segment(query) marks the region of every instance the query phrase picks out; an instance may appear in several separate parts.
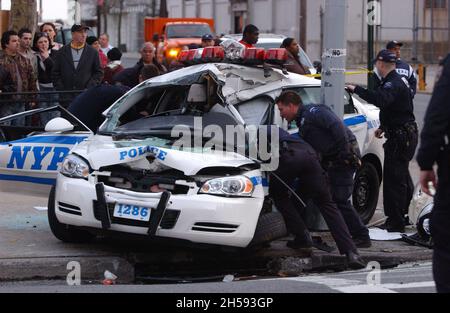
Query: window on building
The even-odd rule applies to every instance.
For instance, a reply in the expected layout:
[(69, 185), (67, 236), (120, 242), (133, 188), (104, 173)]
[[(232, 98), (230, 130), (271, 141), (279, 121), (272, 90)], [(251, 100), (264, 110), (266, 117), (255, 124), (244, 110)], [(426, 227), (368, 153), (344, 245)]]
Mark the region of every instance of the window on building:
[(447, 1), (449, 0), (426, 0), (426, 1), (425, 5), (427, 9), (433, 8), (436, 9), (443, 9), (447, 8)]

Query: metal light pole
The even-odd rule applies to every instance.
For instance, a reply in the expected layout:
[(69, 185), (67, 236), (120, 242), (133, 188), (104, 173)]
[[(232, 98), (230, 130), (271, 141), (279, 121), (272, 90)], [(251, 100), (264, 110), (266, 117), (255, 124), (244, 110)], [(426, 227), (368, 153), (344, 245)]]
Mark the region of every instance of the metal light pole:
[(373, 74), (374, 66), (373, 61), (375, 57), (374, 54), (374, 39), (375, 23), (373, 22), (373, 18), (371, 19), (376, 12), (374, 14), (374, 10), (376, 10), (373, 5), (375, 1), (368, 0), (367, 3), (367, 12), (368, 34), (368, 55), (367, 53), (368, 58), (367, 62), (368, 66), (367, 66), (369, 71), (368, 76), (368, 81), (367, 83), (370, 90), (374, 89), (374, 83), (375, 85)]
[(347, 39), (347, 0), (326, 0), (324, 26), (324, 48), (322, 58), (323, 69), (322, 72), (322, 102), (331, 108), (339, 117), (343, 118), (344, 112), (344, 98), (346, 59), (347, 51), (346, 47)]

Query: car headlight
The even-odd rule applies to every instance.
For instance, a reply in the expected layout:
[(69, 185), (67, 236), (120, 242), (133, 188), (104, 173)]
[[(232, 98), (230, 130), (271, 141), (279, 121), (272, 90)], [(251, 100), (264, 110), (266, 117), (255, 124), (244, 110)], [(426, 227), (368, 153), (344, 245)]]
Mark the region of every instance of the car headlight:
[(62, 167), (60, 171), (63, 175), (74, 178), (80, 178), (87, 179), (90, 172), (90, 169), (88, 164), (81, 158), (75, 155), (71, 154), (66, 157), (63, 162)]
[(254, 189), (254, 185), (252, 181), (248, 178), (244, 176), (236, 176), (232, 177), (229, 177), (214, 179), (207, 181), (202, 187), (198, 193), (204, 194), (208, 194), (225, 196), (240, 197), (251, 197), (253, 193)]

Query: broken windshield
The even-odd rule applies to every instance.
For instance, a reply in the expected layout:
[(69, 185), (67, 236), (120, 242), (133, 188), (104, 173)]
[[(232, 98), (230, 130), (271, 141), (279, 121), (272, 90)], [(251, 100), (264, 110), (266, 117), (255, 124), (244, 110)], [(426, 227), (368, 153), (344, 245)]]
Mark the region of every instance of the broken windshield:
[[(207, 70), (201, 70), (195, 73), (181, 70), (177, 73), (171, 73), (164, 75), (164, 80), (161, 76), (143, 83), (129, 92), (115, 103), (106, 113), (107, 118), (105, 122), (100, 128), (99, 134), (110, 135), (116, 132), (117, 128), (141, 119), (148, 121), (146, 117), (168, 113), (178, 112), (184, 114), (190, 114), (197, 111), (207, 113), (216, 105), (221, 105), (222, 101), (219, 95), (220, 91), (219, 84), (215, 78), (214, 74)], [(142, 126), (145, 121), (138, 124)], [(184, 71), (188, 73), (183, 75)]]

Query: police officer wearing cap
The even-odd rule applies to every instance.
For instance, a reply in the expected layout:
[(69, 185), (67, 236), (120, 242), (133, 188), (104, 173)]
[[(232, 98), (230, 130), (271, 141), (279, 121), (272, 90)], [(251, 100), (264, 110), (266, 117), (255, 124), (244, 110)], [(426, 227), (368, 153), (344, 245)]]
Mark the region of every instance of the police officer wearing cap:
[(202, 36), (201, 43), (201, 47), (204, 48), (208, 47), (215, 46), (215, 44), (214, 37), (210, 34), (206, 34)]
[[(437, 290), (440, 293), (450, 293), (450, 192), (450, 147), (449, 143), (450, 135), (450, 107), (449, 103), (450, 95), (450, 54), (444, 61), (444, 67), (440, 78), (436, 86), (425, 117), (425, 124), (421, 136), (421, 145), (417, 158), (421, 171), (421, 183), (423, 191), (432, 196), (429, 184), (433, 184), (437, 189), (431, 221), (431, 231), (434, 242), (433, 269)], [(438, 182), (433, 167), (436, 162), (438, 165)]]
[[(396, 41), (391, 41), (387, 44), (386, 49), (393, 53), (395, 53), (397, 58), (396, 63), (396, 70), (399, 75), (406, 78), (409, 84), (409, 85), (413, 99), (416, 95), (417, 87), (417, 79), (416, 74), (413, 68), (407, 63), (401, 59), (401, 48), (403, 45), (403, 43)], [(381, 77), (380, 79), (379, 74), (376, 70), (375, 78), (376, 86), (379, 86), (381, 83)]]
[(362, 248), (368, 248), (372, 245), (369, 235), (369, 231), (354, 208), (350, 200), (353, 191), (354, 183), (354, 175), (357, 168), (360, 164), (359, 153), (359, 148), (355, 147), (356, 139), (352, 132), (345, 126), (340, 118), (326, 106), (322, 105), (314, 105), (304, 106), (300, 97), (295, 91), (284, 91), (276, 101), (282, 117), (289, 122), (296, 120), (300, 137), (310, 144), (321, 156), (321, 161), (322, 165), (327, 171), (329, 176), (332, 196), (338, 207), (357, 247)]
[[(292, 186), (297, 178), (299, 185), (299, 193), (303, 199), (311, 199), (321, 212), (330, 229), (331, 233), (337, 244), (340, 253), (347, 256), (347, 261), (350, 268), (357, 269), (364, 268), (365, 264), (359, 255), (342, 215), (333, 201), (330, 192), (328, 181), (327, 174), (321, 166), (319, 158), (314, 149), (306, 142), (299, 137), (295, 137), (283, 130), (279, 128), (279, 167), (270, 178), (270, 194), (274, 200), (276, 206), (283, 216), (285, 220), (289, 232), (295, 235), (295, 239), (286, 245), (294, 249), (312, 249), (313, 243), (311, 236), (301, 216), (300, 212), (289, 195), (289, 190), (286, 186)], [(272, 149), (276, 147), (272, 141)]]
[(411, 92), (406, 78), (399, 75), (396, 70), (397, 55), (387, 50), (381, 50), (377, 56), (376, 67), (382, 78), (381, 85), (374, 91), (357, 86), (347, 86), (348, 90), (355, 93), (363, 99), (380, 108), (380, 127), (375, 133), (376, 137), (381, 139), (383, 135), (388, 139), (384, 145), (385, 156), (384, 165), (384, 211), (388, 219), (383, 227), (390, 232), (404, 232), (405, 223), (404, 214), (409, 205), (411, 192), (409, 190), (409, 163), (414, 156), (418, 141), (418, 130), (413, 110), (413, 104)]

